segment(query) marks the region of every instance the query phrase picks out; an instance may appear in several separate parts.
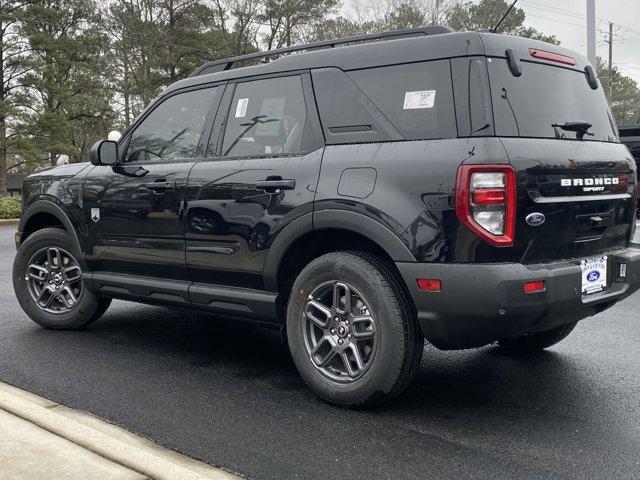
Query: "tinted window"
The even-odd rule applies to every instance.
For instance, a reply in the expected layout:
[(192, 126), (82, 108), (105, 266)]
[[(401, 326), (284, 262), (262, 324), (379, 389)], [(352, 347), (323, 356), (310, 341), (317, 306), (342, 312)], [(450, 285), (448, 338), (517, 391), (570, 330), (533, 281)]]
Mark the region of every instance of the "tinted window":
[(255, 156), (302, 153), (306, 118), (306, 109), (300, 76), (267, 79), (237, 84), (229, 113), (224, 137), (222, 155), (227, 156)]
[(505, 59), (492, 58), (487, 60), (491, 84), (496, 136), (512, 136), (575, 139), (578, 133), (562, 129), (552, 124), (564, 124), (568, 122), (587, 122), (593, 125), (587, 132), (594, 134), (584, 136), (584, 140), (617, 141), (613, 120), (601, 86), (595, 90), (591, 89), (583, 72), (564, 68), (530, 62), (522, 62), (522, 76), (514, 77), (509, 70)]
[(371, 101), (354, 83), (343, 71), (337, 68), (323, 68), (312, 71), (316, 101), (320, 115), (326, 141), (330, 144), (342, 144), (402, 140), (403, 138), (397, 130)]
[(451, 80), (450, 64), (448, 59), (407, 65), (400, 65), (347, 72), (348, 74), (369, 99), (374, 103), (405, 138), (410, 140), (421, 139), (452, 138), (457, 136)]
[(195, 157), (197, 148), (203, 129), (207, 112), (214, 102), (219, 101), (221, 87), (216, 87), (186, 92), (169, 97), (154, 109), (133, 132), (128, 146), (125, 161), (132, 162), (159, 161), (170, 161)]

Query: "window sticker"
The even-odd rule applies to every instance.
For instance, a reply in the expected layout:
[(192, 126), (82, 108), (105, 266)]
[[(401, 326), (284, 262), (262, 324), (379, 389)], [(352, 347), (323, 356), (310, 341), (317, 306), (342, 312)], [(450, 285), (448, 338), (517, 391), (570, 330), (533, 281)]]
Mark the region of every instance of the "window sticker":
[(403, 110), (418, 109), (433, 108), (435, 100), (436, 90), (425, 90), (421, 91), (411, 91), (405, 93), (404, 103)]
[(246, 114), (249, 101), (249, 98), (243, 98), (238, 100), (237, 106), (235, 114), (235, 118), (241, 118), (245, 117)]

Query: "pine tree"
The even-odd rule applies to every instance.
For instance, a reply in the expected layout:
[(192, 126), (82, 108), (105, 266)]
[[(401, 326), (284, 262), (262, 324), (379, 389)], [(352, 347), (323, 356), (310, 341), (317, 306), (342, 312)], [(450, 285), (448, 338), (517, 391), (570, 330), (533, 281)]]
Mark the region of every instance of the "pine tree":
[(8, 162), (9, 157), (17, 156), (25, 161), (32, 158), (33, 150), (28, 137), (24, 133), (21, 125), (21, 121), (24, 115), (23, 95), (21, 95), (22, 81), (24, 75), (28, 68), (23, 62), (28, 51), (24, 41), (19, 32), (20, 27), (28, 1), (0, 0), (0, 197), (7, 194), (6, 178), (9, 167)]
[(23, 82), (28, 89), (34, 110), (31, 121), (35, 141), (42, 152), (46, 152), (51, 164), (55, 165), (60, 155), (68, 155), (71, 162), (84, 159), (93, 141), (105, 135), (113, 120), (110, 102), (111, 93), (103, 74), (107, 67), (107, 57), (103, 47), (107, 43), (105, 35), (96, 26), (101, 22), (95, 4), (92, 0), (41, 0), (26, 7), (22, 34), (29, 44), (30, 52), (24, 63), (31, 69), (24, 77)]

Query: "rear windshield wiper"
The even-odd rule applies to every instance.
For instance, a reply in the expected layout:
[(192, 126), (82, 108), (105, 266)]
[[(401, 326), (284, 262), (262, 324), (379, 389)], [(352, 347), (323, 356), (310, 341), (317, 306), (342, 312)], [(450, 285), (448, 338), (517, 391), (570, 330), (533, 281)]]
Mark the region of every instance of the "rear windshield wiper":
[(554, 123), (550, 125), (555, 129), (559, 128), (563, 130), (568, 131), (576, 132), (576, 139), (582, 139), (586, 135), (593, 136), (593, 133), (588, 131), (592, 126), (592, 124), (588, 122), (584, 121), (576, 121), (572, 122), (567, 122), (563, 124)]

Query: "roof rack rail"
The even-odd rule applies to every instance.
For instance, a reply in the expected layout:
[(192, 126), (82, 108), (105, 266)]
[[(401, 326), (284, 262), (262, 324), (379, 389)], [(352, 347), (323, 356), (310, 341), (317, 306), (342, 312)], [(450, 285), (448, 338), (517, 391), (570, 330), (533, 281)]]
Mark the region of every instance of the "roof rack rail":
[(386, 40), (423, 35), (427, 36), (454, 32), (450, 27), (435, 25), (416, 28), (382, 32), (373, 34), (360, 35), (328, 40), (307, 44), (282, 48), (261, 52), (252, 53), (206, 63), (197, 69), (190, 75), (191, 77), (224, 71), (231, 69), (234, 63), (251, 60), (264, 59), (266, 64), (270, 57), (297, 52), (329, 48), (333, 48), (337, 46), (374, 40)]

